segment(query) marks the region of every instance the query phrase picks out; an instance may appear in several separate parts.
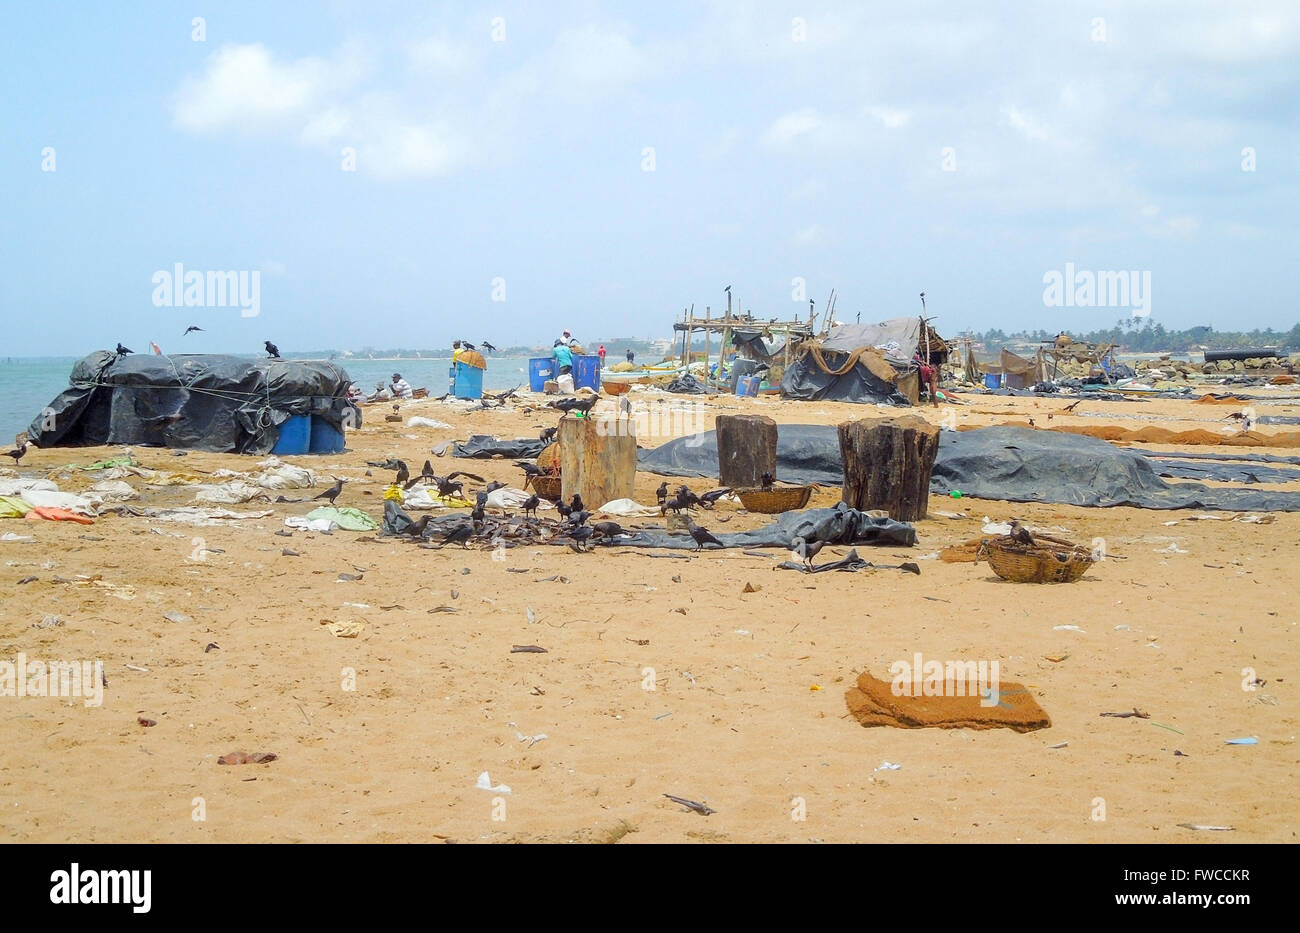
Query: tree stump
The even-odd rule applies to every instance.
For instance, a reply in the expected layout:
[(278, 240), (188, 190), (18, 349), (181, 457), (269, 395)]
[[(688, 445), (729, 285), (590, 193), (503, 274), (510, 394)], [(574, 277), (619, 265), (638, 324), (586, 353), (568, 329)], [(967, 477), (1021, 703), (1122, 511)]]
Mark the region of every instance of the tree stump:
[(568, 502), (575, 492), (581, 495), (584, 503), (593, 510), (614, 499), (632, 498), (634, 490), (637, 452), (634, 421), (592, 413), (580, 419), (568, 414), (559, 421), (557, 437), (559, 453), (562, 498)]
[(760, 486), (762, 473), (776, 474), (777, 425), (773, 419), (760, 415), (719, 415), (716, 420), (716, 432), (719, 463), (720, 484), (725, 487), (740, 488)]
[(848, 422), (837, 426), (844, 471), (842, 498), (847, 505), (858, 510), (885, 510), (893, 520), (914, 521), (925, 517), (927, 513), (930, 481), (939, 441), (939, 428), (914, 415), (875, 420)]

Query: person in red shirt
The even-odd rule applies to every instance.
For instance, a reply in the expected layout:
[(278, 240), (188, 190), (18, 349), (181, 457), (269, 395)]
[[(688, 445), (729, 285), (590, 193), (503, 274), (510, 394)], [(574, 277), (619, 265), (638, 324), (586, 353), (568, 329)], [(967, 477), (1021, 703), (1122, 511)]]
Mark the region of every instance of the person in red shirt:
[(597, 354), (599, 358), (600, 364), (603, 369), (604, 365), (606, 354), (606, 347), (602, 344), (599, 348)]

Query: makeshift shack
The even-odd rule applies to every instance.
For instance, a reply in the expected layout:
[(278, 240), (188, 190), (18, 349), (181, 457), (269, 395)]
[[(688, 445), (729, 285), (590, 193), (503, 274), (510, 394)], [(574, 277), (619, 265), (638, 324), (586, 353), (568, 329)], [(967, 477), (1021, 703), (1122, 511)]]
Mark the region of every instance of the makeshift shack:
[(348, 373), (329, 362), (247, 358), (225, 355), (125, 355), (99, 350), (74, 364), (69, 385), (32, 423), (27, 432), (40, 448), (116, 444), (259, 454), (276, 449), (283, 428), (302, 440), (301, 449), (281, 450), (286, 453), (341, 450), (344, 429), (360, 426), (360, 412), (347, 403)]
[(909, 405), (919, 401), (919, 368), (916, 361), (918, 356), (936, 366), (945, 365), (950, 351), (947, 343), (920, 317), (908, 317), (871, 324), (840, 325), (830, 330), (824, 337), (805, 340), (792, 351), (797, 355), (786, 370), (781, 384), (782, 396), (805, 400), (828, 400)]

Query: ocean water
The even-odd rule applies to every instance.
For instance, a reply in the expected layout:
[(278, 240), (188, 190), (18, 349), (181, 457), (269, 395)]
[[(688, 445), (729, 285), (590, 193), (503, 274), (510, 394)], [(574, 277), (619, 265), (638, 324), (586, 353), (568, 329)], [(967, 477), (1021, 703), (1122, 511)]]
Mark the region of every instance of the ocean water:
[[(0, 442), (7, 445), (17, 433), (24, 431), (48, 404), (69, 385), (69, 375), (77, 358), (15, 358), (0, 358)], [(407, 360), (334, 360), (368, 395), (379, 381), (388, 382), (394, 372), (399, 372), (414, 388), (425, 387), (434, 397), (447, 392), (450, 357), (441, 359)], [(497, 392), (528, 384), (528, 359), (488, 357), (484, 381), (484, 391)]]

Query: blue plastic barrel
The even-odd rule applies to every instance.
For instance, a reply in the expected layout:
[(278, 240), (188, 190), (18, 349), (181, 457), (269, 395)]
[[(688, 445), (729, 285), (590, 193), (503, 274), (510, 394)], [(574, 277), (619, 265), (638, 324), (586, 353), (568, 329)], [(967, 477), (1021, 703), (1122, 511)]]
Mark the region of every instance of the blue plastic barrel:
[(988, 373), (984, 375), (984, 383), (987, 388), (992, 389), (997, 389), (1000, 385), (1001, 374), (995, 373)]
[(311, 417), (307, 415), (293, 415), (285, 422), (279, 426), (278, 439), (271, 452), (278, 455), (292, 455), (305, 454), (309, 452), (312, 421)]
[(462, 362), (457, 362), (454, 366), (454, 397), (462, 399), (480, 399), (482, 394), (484, 370), (470, 366)]
[(755, 375), (741, 376), (738, 381), (736, 394), (743, 396), (757, 396), (759, 388), (761, 382), (761, 378)]
[(543, 358), (531, 358), (529, 362), (529, 380), (531, 392), (543, 392), (545, 388), (545, 382), (553, 378), (553, 358), (548, 356)]
[(313, 454), (334, 453), (342, 453), (345, 448), (345, 435), (340, 429), (322, 417), (313, 415), (310, 420), (311, 426), (309, 452)]
[(598, 391), (600, 387), (600, 360), (598, 355), (582, 355), (574, 354), (573, 359), (573, 375), (575, 389), (587, 387)]

